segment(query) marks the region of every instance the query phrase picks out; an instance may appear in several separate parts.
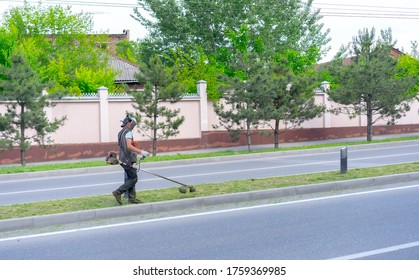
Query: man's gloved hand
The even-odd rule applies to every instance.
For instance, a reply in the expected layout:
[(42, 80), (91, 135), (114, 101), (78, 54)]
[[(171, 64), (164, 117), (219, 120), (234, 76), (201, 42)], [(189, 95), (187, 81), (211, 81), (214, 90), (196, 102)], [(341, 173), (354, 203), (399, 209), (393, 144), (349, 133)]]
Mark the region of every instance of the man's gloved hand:
[(141, 158), (143, 159), (149, 156), (151, 154), (147, 151), (143, 150), (141, 153)]

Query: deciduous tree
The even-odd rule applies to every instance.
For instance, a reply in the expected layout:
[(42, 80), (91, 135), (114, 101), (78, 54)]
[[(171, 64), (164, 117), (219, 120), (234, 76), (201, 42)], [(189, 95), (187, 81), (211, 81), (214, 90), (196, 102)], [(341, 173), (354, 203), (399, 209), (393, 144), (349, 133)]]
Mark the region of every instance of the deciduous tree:
[(175, 47), (179, 48), (186, 53), (201, 46), (206, 55), (217, 53), (219, 49), (228, 44), (227, 30), (238, 32), (242, 26), (246, 26), (263, 40), (267, 51), (273, 55), (285, 49), (291, 49), (304, 52), (314, 46), (326, 51), (324, 47), (329, 40), (328, 36), (329, 30), (322, 31), (323, 26), (320, 22), (319, 10), (312, 7), (313, 0), (304, 1), (298, 0), (275, 1), (269, 0), (226, 0), (206, 1), (186, 0), (182, 1), (172, 0), (146, 0), (138, 2), (139, 7), (134, 10), (133, 18), (139, 21), (148, 31), (150, 35), (146, 39), (149, 51), (156, 53), (168, 52)]
[(0, 44), (7, 44), (7, 54), (0, 54), (0, 62), (5, 65), (11, 54), (18, 54), (23, 56), (27, 62), (38, 75), (43, 82), (54, 81), (54, 88), (49, 88), (50, 92), (66, 90), (73, 94), (96, 92), (98, 87), (105, 86), (112, 92), (116, 90), (114, 83), (116, 73), (107, 65), (108, 57), (104, 48), (106, 35), (92, 35), (92, 20), (91, 15), (84, 13), (73, 13), (70, 6), (64, 7), (59, 5), (53, 6), (45, 6), (40, 2), (37, 6), (25, 1), (24, 5), (11, 8), (4, 13), (0, 21), (1, 25), (0, 34)]

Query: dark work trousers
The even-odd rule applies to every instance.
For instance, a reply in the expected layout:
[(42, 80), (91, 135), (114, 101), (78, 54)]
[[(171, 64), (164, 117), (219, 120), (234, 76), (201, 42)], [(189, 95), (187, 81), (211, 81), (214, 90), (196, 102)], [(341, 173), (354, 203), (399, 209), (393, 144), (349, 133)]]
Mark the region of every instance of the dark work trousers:
[(124, 168), (125, 176), (125, 182), (119, 187), (117, 191), (121, 194), (123, 194), (128, 191), (128, 198), (129, 200), (137, 198), (136, 197), (136, 191), (135, 186), (138, 180), (137, 171), (137, 169), (131, 166), (125, 165), (126, 164), (122, 164), (120, 165)]

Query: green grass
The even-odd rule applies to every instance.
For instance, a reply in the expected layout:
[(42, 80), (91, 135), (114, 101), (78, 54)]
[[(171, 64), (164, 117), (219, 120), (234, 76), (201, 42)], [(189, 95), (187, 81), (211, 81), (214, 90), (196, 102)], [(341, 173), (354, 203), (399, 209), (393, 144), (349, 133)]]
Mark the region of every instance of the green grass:
[[(288, 176), (259, 179), (241, 180), (219, 183), (196, 185), (196, 192), (183, 194), (179, 193), (177, 187), (155, 190), (141, 191), (137, 193), (138, 197), (145, 203), (150, 203), (155, 202), (206, 196), (227, 194), (241, 192), (279, 188), (293, 186), (355, 179), (373, 177), (394, 174), (401, 174), (419, 171), (419, 163), (405, 164), (350, 170), (345, 174), (340, 174), (338, 171), (313, 174)], [(114, 207), (120, 207), (112, 195), (103, 195), (69, 199), (30, 203), (12, 205), (8, 206), (0, 206), (0, 219), (7, 219), (32, 216), (62, 213), (84, 210)]]
[[(164, 189), (143, 191), (138, 192), (138, 196), (144, 203), (148, 203), (181, 199), (252, 191), (279, 188), (293, 186), (355, 179), (414, 172), (419, 172), (419, 163), (406, 164), (349, 170), (347, 174), (341, 174), (337, 171), (303, 175), (298, 175), (258, 179), (234, 181), (219, 183), (196, 185), (197, 191), (193, 193), (180, 194), (177, 187)], [(113, 207), (120, 207), (116, 202), (113, 196), (110, 194), (79, 198), (49, 201), (11, 205), (7, 206), (0, 206), (0, 220), (5, 219), (70, 212), (77, 211)], [(68, 164), (47, 164), (27, 166), (23, 169), (20, 167), (4, 167), (7, 171), (2, 174), (11, 173), (41, 171), (60, 169), (99, 166), (106, 165), (101, 161), (91, 161), (87, 162), (76, 162)], [(226, 151), (222, 152), (199, 154), (182, 154), (170, 156), (165, 156), (151, 157), (146, 161), (157, 161), (181, 159), (231, 155), (242, 154), (249, 154), (245, 151), (241, 152)], [(368, 144), (357, 142), (340, 143), (317, 146), (309, 146), (294, 148), (291, 149), (305, 149), (338, 146), (348, 146), (356, 144)], [(405, 137), (403, 138), (389, 139), (381, 141), (375, 141), (372, 143), (419, 139), (419, 137)], [(250, 153), (270, 152), (281, 150), (291, 150), (289, 149), (273, 149), (254, 151)]]

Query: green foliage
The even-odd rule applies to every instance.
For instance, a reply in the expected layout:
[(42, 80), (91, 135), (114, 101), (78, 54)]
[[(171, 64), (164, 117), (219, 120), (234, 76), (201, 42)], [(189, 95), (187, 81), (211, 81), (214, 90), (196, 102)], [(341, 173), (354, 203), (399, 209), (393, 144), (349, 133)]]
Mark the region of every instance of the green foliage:
[[(103, 44), (106, 36), (90, 35), (92, 26), (91, 14), (83, 13), (73, 14), (70, 7), (54, 6), (42, 6), (41, 2), (36, 6), (25, 2), (23, 6), (14, 7), (5, 12), (1, 21), (2, 27), (0, 35), (0, 43), (4, 41), (5, 49), (4, 54), (0, 54), (0, 61), (7, 61), (12, 54), (18, 54), (24, 57), (27, 62), (44, 82), (54, 81), (55, 87), (50, 91), (57, 92), (64, 88), (72, 94), (77, 95), (87, 89), (94, 89), (96, 93), (98, 84), (104, 85), (103, 82), (106, 76), (106, 84), (109, 85), (110, 91), (114, 91), (113, 84), (116, 73), (112, 74), (107, 63), (108, 59), (105, 51), (97, 47)], [(89, 77), (80, 77), (81, 73), (87, 73)], [(80, 76), (75, 76), (77, 71)], [(86, 67), (91, 71), (85, 71)]]
[(16, 43), (16, 35), (7, 31), (4, 27), (0, 27), (0, 65), (10, 65), (10, 57)]
[(312, 67), (316, 65), (320, 52), (319, 48), (316, 46), (310, 46), (307, 51), (298, 51), (294, 49), (288, 49), (276, 54), (275, 61), (277, 64), (286, 63), (286, 67), (290, 69), (295, 75), (304, 74), (310, 71), (314, 74)]
[[(279, 125), (281, 121), (290, 126), (297, 126), (307, 120), (317, 117), (324, 111), (323, 107), (315, 104), (314, 96), (317, 83), (315, 79), (315, 72), (312, 67), (319, 55), (318, 47), (310, 47), (306, 52), (289, 49), (277, 53), (271, 57), (267, 52), (263, 40), (248, 27), (243, 25), (238, 32), (231, 31), (227, 32), (229, 40), (226, 47), (221, 49), (219, 61), (221, 61), (226, 74), (222, 81), (222, 89), (228, 93), (225, 97), (225, 104), (221, 102), (215, 106), (216, 113), (220, 116), (221, 125), (231, 132), (232, 136), (236, 137), (245, 129), (250, 150), (250, 128), (256, 128), (263, 121), (270, 125), (272, 120), (276, 123), (272, 126), (275, 136), (275, 147), (278, 146)], [(241, 126), (243, 122), (246, 127)]]
[(341, 86), (336, 87), (330, 92), (330, 96), (334, 101), (347, 106), (335, 109), (336, 113), (344, 112), (353, 117), (360, 115), (367, 115), (367, 139), (369, 142), (372, 138), (372, 128), (373, 124), (382, 119), (386, 119), (390, 123), (394, 123), (396, 119), (401, 118), (410, 108), (409, 101), (416, 96), (416, 91), (412, 90), (417, 82), (418, 76), (414, 77), (406, 74), (406, 70), (398, 64), (397, 58), (390, 56), (390, 51), (393, 45), (391, 37), (391, 31), (381, 32), (381, 37), (377, 38), (375, 34), (375, 29), (370, 30), (366, 29), (359, 31), (358, 35), (349, 46), (349, 55), (353, 55), (349, 63), (345, 64), (341, 63), (334, 63), (330, 69)]
[[(197, 80), (206, 79), (208, 84), (209, 99), (216, 102), (226, 90), (231, 94), (225, 96), (226, 104), (219, 102), (216, 110), (221, 118), (221, 123), (235, 138), (245, 129), (250, 149), (250, 127), (256, 127), (263, 115), (268, 116), (262, 109), (267, 107), (261, 103), (272, 101), (273, 95), (269, 96), (268, 86), (274, 75), (267, 65), (277, 64), (285, 57), (290, 71), (294, 76), (295, 89), (302, 89), (297, 84), (308, 86), (299, 96), (298, 104), (314, 109), (313, 114), (318, 116), (318, 111), (313, 102), (313, 94), (305, 94), (314, 87), (309, 70), (326, 50), (322, 48), (329, 40), (327, 36), (329, 31), (323, 32), (318, 10), (312, 8), (312, 0), (304, 2), (298, 0), (276, 1), (260, 0), (262, 1), (240, 0), (199, 1), (191, 0), (180, 1), (146, 0), (139, 2), (139, 7), (134, 10), (136, 19), (149, 31), (150, 36), (141, 42), (140, 56), (145, 62), (153, 54), (170, 54), (170, 62), (179, 67), (181, 80), (192, 90)], [(299, 121), (310, 116), (308, 108), (305, 117), (299, 117)], [(216, 74), (223, 77), (217, 82), (214, 78)], [(296, 118), (296, 114), (288, 114)], [(303, 77), (299, 78), (300, 73)]]
[(414, 94), (418, 92), (419, 92), (419, 55), (417, 58), (407, 55), (403, 55), (399, 58), (398, 62), (397, 67), (399, 71), (397, 75), (397, 77), (401, 78), (404, 77), (413, 77), (416, 81), (416, 86), (412, 87), (407, 93), (407, 95), (412, 96), (416, 95)]
[(238, 77), (243, 80), (246, 80), (246, 64), (248, 64), (250, 59), (258, 60), (263, 58), (264, 45), (262, 39), (252, 32), (247, 25), (243, 25), (237, 32), (232, 30), (226, 30), (227, 42), (225, 47), (220, 47), (217, 54), (217, 59), (219, 67), (223, 70), (223, 73), (230, 77)]
[(294, 49), (298, 51), (305, 51), (314, 46), (320, 49), (330, 40), (326, 37), (329, 31), (322, 32), (322, 25), (317, 22), (321, 19), (318, 10), (312, 8), (312, 0), (307, 1), (293, 0), (280, 1), (262, 0), (256, 2), (251, 0), (228, 0), (206, 1), (187, 0), (181, 1), (169, 0), (145, 0), (138, 3), (139, 7), (134, 9), (134, 18), (147, 28), (149, 34), (148, 43), (153, 42), (147, 50), (154, 53), (168, 53), (170, 49), (177, 47), (186, 53), (200, 45), (206, 55), (219, 52), (219, 49), (228, 45), (228, 38), (227, 31), (238, 32), (242, 26), (248, 26), (251, 31), (263, 40), (266, 52), (272, 55), (285, 49)]
[(80, 90), (84, 93), (90, 93), (97, 92), (98, 87), (104, 86), (111, 90), (113, 93), (116, 87), (113, 82), (115, 76), (113, 71), (108, 68), (95, 70), (82, 65), (76, 69), (75, 74), (75, 82)]
[(136, 111), (134, 114), (137, 118), (139, 124), (138, 130), (153, 141), (153, 155), (156, 155), (157, 145), (157, 141), (175, 136), (179, 133), (179, 127), (184, 121), (184, 117), (179, 115), (181, 109), (171, 109), (160, 104), (161, 101), (168, 101), (174, 104), (183, 97), (186, 89), (181, 83), (177, 82), (177, 72), (176, 68), (169, 68), (164, 65), (159, 57), (156, 56), (151, 58), (148, 65), (142, 64), (136, 76), (139, 82), (145, 84), (144, 91), (136, 91), (132, 92), (135, 102), (133, 106)]
[(225, 93), (224, 99), (214, 105), (215, 113), (220, 117), (220, 125), (229, 131), (234, 141), (244, 130), (249, 151), (251, 147), (251, 129), (256, 129), (258, 126), (262, 117), (261, 113), (267, 93), (266, 85), (270, 77), (268, 70), (265, 66), (265, 62), (260, 54), (263, 48), (259, 40), (254, 40), (250, 31), (245, 25), (237, 32), (229, 32), (229, 39), (228, 46), (221, 52), (224, 54), (223, 65), (225, 75), (221, 76), (220, 91)]
[(26, 1), (25, 1), (24, 5), (11, 8), (3, 16), (4, 25), (10, 29), (14, 26), (21, 39), (31, 36), (41, 35), (41, 37), (47, 34), (82, 34), (91, 30), (92, 22), (91, 16), (86, 13), (72, 14), (70, 6), (64, 7), (59, 5), (55, 6), (42, 6), (42, 2), (39, 2), (37, 6), (31, 5)]
[(220, 99), (221, 95), (218, 89), (219, 84), (217, 76), (220, 71), (218, 69), (213, 55), (209, 57), (203, 53), (202, 48), (199, 48), (195, 51), (191, 51), (188, 53), (183, 53), (180, 49), (176, 49), (171, 52), (169, 56), (169, 59), (178, 70), (178, 77), (179, 81), (186, 86), (186, 91), (189, 93), (196, 92), (196, 81), (203, 80), (207, 82), (207, 90), (208, 100), (215, 101)]
[(317, 86), (316, 76), (310, 66), (310, 58), (303, 55), (298, 55), (292, 51), (292, 60), (288, 59), (288, 54), (278, 62), (270, 65), (271, 77), (267, 82), (268, 93), (264, 102), (262, 115), (265, 121), (269, 121), (274, 120), (274, 126), (269, 123), (274, 133), (274, 145), (277, 149), (279, 142), (279, 135), (280, 123), (283, 122), (286, 128), (293, 128), (300, 125), (305, 121), (318, 117), (324, 112), (324, 107), (315, 103), (315, 90)]
[(0, 77), (4, 77), (0, 81), (0, 99), (11, 102), (6, 105), (7, 110), (4, 114), (0, 114), (0, 132), (2, 136), (2, 140), (1, 144), (5, 147), (10, 149), (13, 145), (19, 145), (21, 154), (21, 164), (26, 165), (25, 152), (29, 147), (31, 142), (35, 142), (43, 146), (47, 144), (52, 144), (53, 140), (49, 134), (55, 132), (64, 121), (65, 118), (49, 121), (44, 110), (45, 107), (52, 106), (47, 95), (43, 94), (46, 85), (42, 83), (40, 79), (21, 56), (13, 56), (11, 60), (11, 67), (0, 66)]
[(123, 40), (125, 41), (121, 41), (116, 44), (116, 52), (119, 57), (128, 61), (132, 63), (136, 63), (136, 43), (131, 41), (127, 41)]

